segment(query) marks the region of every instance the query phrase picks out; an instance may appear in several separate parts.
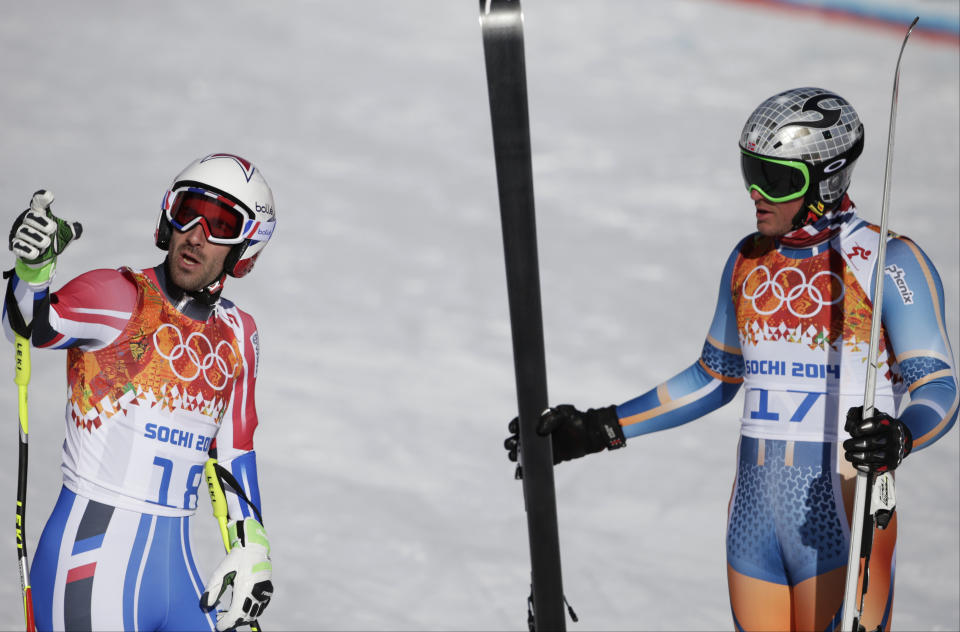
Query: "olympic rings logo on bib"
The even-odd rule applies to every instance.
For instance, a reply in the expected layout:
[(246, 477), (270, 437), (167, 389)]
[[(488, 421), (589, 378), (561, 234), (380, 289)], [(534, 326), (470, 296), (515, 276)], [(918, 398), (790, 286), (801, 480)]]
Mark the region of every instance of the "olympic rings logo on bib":
[[(771, 276), (770, 269), (763, 265), (759, 265), (748, 274), (742, 285), (742, 294), (745, 299), (751, 300), (756, 313), (760, 315), (770, 315), (780, 310), (785, 304), (790, 313), (799, 318), (809, 318), (818, 314), (825, 306), (837, 304), (843, 299), (845, 291), (843, 281), (840, 276), (829, 270), (820, 271), (812, 276), (808, 281), (803, 270), (795, 267), (788, 267), (781, 269)], [(762, 273), (766, 277), (750, 292), (747, 287), (755, 273)], [(801, 306), (806, 302), (812, 304), (815, 308), (807, 313), (800, 313), (794, 306), (795, 301)], [(757, 301), (765, 299), (768, 295), (776, 299), (771, 307), (760, 308)], [(792, 286), (787, 285), (789, 272), (799, 276), (799, 283)], [(815, 285), (820, 277), (827, 277), (828, 284), (827, 288), (819, 288)], [(832, 299), (830, 286), (834, 281), (839, 289), (839, 295)]]
[[(219, 391), (225, 388), (236, 371), (239, 359), (234, 348), (229, 342), (222, 340), (215, 347), (206, 336), (199, 332), (193, 332), (184, 340), (181, 331), (174, 324), (164, 323), (154, 332), (153, 341), (158, 354), (167, 361), (174, 374), (179, 378), (188, 382), (192, 382), (202, 374), (207, 384), (215, 390)], [(162, 350), (159, 335), (165, 328), (170, 328), (175, 332), (177, 342), (167, 351)], [(182, 374), (176, 367), (175, 362), (182, 358), (186, 358), (192, 366), (192, 374)], [(223, 377), (223, 382), (219, 384), (212, 382), (208, 373), (214, 367)], [(221, 355), (221, 347), (226, 347), (229, 351), (231, 357), (225, 357)], [(206, 346), (207, 350), (201, 360), (200, 343)]]

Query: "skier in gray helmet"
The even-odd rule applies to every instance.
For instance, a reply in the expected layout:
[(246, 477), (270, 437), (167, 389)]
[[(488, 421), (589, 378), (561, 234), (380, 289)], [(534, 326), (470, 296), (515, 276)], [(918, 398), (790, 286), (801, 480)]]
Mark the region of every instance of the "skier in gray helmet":
[[(951, 429), (957, 419), (958, 397), (956, 370), (944, 323), (944, 291), (934, 264), (910, 238), (889, 233), (887, 241), (879, 363), (874, 415), (864, 420), (862, 410), (872, 310), (872, 278), (880, 236), (878, 227), (860, 218), (847, 191), (856, 161), (864, 147), (864, 129), (854, 108), (838, 94), (818, 88), (796, 88), (769, 97), (750, 115), (740, 135), (739, 152), (746, 189), (755, 209), (756, 231), (738, 242), (724, 265), (715, 312), (699, 357), (691, 366), (646, 392), (619, 405), (581, 410), (567, 404), (551, 407), (538, 419), (537, 434), (551, 437), (555, 463), (626, 445), (628, 439), (688, 423), (730, 402), (741, 388), (745, 389), (736, 471), (726, 533), (728, 585), (735, 630), (836, 630), (840, 623), (849, 545), (850, 518), (856, 470), (879, 472), (894, 470), (907, 457), (933, 444)], [(876, 537), (870, 564), (870, 578), (861, 623), (868, 629), (891, 627), (896, 528), (896, 515)], [(510, 460), (518, 460), (518, 420), (511, 421), (505, 446)]]

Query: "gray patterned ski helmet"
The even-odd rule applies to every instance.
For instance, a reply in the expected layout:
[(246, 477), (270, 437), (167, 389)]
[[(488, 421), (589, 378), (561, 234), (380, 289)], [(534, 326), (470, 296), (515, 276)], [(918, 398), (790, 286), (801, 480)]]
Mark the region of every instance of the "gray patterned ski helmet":
[(809, 169), (810, 183), (805, 198), (805, 207), (827, 209), (839, 202), (850, 183), (855, 162), (863, 150), (864, 130), (856, 111), (845, 99), (827, 90), (813, 87), (805, 87), (784, 91), (769, 98), (759, 105), (748, 119), (742, 131), (739, 144), (741, 149), (763, 157), (804, 162)]

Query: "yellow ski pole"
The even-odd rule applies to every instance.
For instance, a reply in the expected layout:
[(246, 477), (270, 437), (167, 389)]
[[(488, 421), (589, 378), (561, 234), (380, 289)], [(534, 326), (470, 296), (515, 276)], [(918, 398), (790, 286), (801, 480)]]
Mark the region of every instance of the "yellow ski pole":
[[(217, 520), (225, 550), (228, 554), (231, 549), (228, 527), (228, 507), (223, 488), (216, 470), (217, 459), (209, 457), (204, 466), (204, 472), (207, 482), (214, 516)], [(263, 632), (257, 619), (250, 624), (251, 632)]]
[(214, 516), (218, 522), (224, 546), (226, 552), (229, 553), (231, 549), (227, 526), (228, 518), (227, 504), (222, 486), (217, 475), (215, 468), (217, 460), (213, 458), (209, 458), (206, 462), (204, 467), (204, 471), (208, 486)]
[(28, 457), (28, 386), (31, 374), (30, 355), (30, 341), (16, 332), (15, 337), (15, 356), (16, 364), (14, 380), (18, 391), (19, 443), (18, 475), (16, 521), (17, 551), (26, 631), (32, 632), (36, 631), (32, 598), (32, 592), (29, 580), (29, 569), (26, 539), (26, 512)]

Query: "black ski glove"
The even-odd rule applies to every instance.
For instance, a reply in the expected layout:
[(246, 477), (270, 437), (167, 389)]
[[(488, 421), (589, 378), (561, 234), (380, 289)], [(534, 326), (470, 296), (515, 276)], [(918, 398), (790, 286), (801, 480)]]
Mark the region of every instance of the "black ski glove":
[(843, 442), (845, 458), (859, 470), (865, 472), (882, 472), (895, 470), (912, 449), (912, 435), (908, 427), (897, 419), (875, 409), (872, 417), (863, 420), (863, 406), (849, 408), (844, 429), (853, 437)]
[[(538, 421), (536, 431), (539, 436), (551, 436), (553, 459), (554, 464), (577, 458), (606, 449), (611, 450), (626, 446), (626, 440), (618, 419), (615, 406), (589, 410), (582, 412), (570, 405), (564, 404), (545, 410)], [(511, 434), (504, 442), (510, 461), (517, 461), (519, 444), (519, 419), (515, 418), (508, 424), (508, 429)]]

